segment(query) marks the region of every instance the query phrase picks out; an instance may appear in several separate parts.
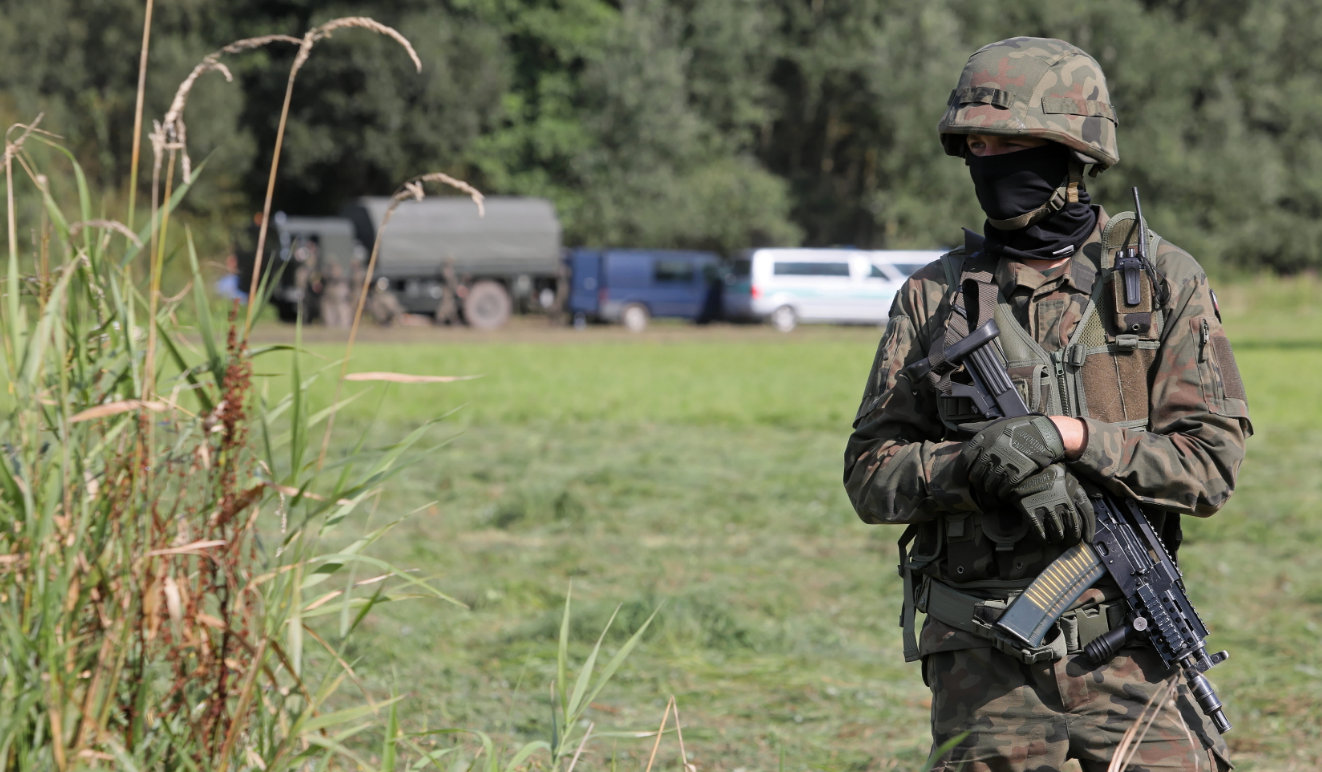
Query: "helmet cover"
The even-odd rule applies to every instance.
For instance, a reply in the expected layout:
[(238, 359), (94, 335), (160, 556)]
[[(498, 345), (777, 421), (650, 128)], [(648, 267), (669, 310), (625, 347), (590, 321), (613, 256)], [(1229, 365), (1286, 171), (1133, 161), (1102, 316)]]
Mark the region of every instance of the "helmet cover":
[(1072, 149), (1082, 162), (1093, 165), (1095, 174), (1119, 162), (1116, 135), (1117, 118), (1100, 65), (1086, 52), (1060, 39), (1017, 37), (986, 45), (971, 55), (949, 100), (947, 110), (937, 126), (942, 143), (948, 155), (963, 157), (967, 134), (1035, 137), (1060, 143)]

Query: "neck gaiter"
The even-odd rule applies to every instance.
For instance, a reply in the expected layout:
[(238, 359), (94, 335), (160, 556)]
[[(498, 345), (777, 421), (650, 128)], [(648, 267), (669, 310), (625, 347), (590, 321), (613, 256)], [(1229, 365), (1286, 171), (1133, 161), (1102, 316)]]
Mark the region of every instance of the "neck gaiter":
[[(1030, 211), (1048, 201), (1056, 189), (1066, 184), (1069, 174), (1070, 157), (1068, 148), (1053, 142), (1042, 146), (994, 156), (977, 156), (967, 153), (965, 157), (980, 205), (990, 219), (1009, 219)], [(1086, 191), (1080, 186), (1078, 202), (1066, 204), (1064, 208), (1027, 227), (1011, 231), (1002, 231), (987, 223), (984, 228), (988, 251), (1016, 259), (1057, 259), (1071, 255), (1096, 227), (1096, 215)]]

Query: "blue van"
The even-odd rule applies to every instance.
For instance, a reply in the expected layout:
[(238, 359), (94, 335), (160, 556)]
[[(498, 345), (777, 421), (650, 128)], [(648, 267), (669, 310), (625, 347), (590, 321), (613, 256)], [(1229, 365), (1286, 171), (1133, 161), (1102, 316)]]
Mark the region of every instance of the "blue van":
[(716, 253), (701, 251), (648, 249), (599, 249), (578, 248), (569, 250), (566, 259), (571, 285), (567, 308), (576, 327), (594, 321), (622, 324), (632, 331), (643, 331), (653, 317), (681, 318), (700, 322), (709, 321), (718, 317), (721, 293), (722, 261)]

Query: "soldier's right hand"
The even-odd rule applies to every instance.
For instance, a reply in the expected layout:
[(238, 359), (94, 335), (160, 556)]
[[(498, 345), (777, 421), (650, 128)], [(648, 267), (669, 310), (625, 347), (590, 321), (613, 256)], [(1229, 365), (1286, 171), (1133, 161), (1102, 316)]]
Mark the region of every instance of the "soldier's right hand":
[(1040, 541), (1064, 547), (1072, 546), (1082, 540), (1091, 542), (1095, 534), (1095, 513), (1088, 496), (1074, 475), (1065, 469), (1063, 464), (1055, 463), (1036, 473), (1031, 475), (1011, 490), (1009, 499), (1028, 523), (1032, 534)]
[(1050, 465), (1064, 459), (1065, 450), (1061, 434), (1048, 416), (1037, 414), (1002, 419), (992, 423), (966, 442), (959, 456), (966, 468), (970, 489), (987, 494), (996, 499), (1011, 501), (1011, 490), (1030, 476)]

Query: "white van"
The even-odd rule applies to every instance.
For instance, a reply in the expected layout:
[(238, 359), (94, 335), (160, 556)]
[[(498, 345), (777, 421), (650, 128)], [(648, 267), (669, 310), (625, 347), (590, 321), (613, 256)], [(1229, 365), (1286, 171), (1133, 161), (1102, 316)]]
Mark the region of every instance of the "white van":
[(833, 248), (762, 248), (743, 252), (733, 260), (723, 296), (723, 312), (726, 318), (736, 321), (768, 321), (779, 330), (788, 332), (801, 323), (879, 324), (886, 320), (895, 294), (908, 276), (943, 255), (942, 250), (868, 250)]

